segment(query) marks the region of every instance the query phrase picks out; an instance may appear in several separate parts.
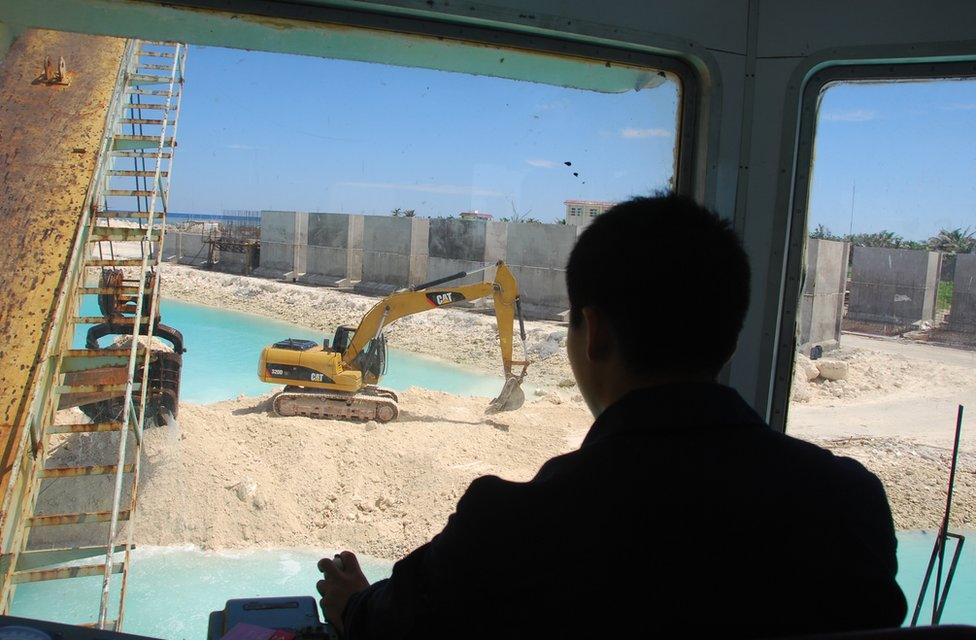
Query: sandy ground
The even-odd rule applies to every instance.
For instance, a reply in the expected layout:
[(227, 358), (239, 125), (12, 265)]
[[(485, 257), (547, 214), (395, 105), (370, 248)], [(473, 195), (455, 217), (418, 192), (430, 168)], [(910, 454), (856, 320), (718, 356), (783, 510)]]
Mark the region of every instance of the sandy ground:
[[(413, 389), (401, 395), (401, 419), (386, 426), (271, 416), (266, 398), (245, 398), (209, 405), (182, 404), (179, 430), (160, 428), (147, 432), (135, 539), (141, 544), (194, 544), (206, 549), (258, 546), (348, 547), (381, 558), (398, 558), (439, 531), (471, 479), (489, 473), (517, 480), (530, 478), (546, 459), (577, 447), (592, 421), (575, 388), (564, 381), (570, 376), (564, 350), (565, 329), (554, 323), (529, 322), (529, 349), (539, 361), (530, 371), (530, 381), (542, 388), (517, 412), (484, 416), (485, 400)], [(884, 481), (898, 529), (936, 529), (941, 518), (956, 403), (969, 403), (953, 519), (955, 526), (976, 528), (976, 353), (845, 334), (842, 349), (829, 355), (848, 364), (846, 381), (803, 380), (790, 411), (788, 432), (860, 461)], [(165, 294), (184, 300), (249, 311), (329, 332), (339, 323), (354, 323), (376, 299), (329, 290), (167, 266), (163, 281)], [(392, 346), (438, 357), (452, 353), (454, 361), (494, 372), (498, 367), (493, 317), (463, 311), (441, 310), (402, 320), (389, 332)], [(90, 512), (104, 507), (109, 488), (107, 478), (90, 478), (82, 506), (70, 499), (77, 494), (77, 481), (45, 481), (39, 512), (62, 512), (68, 504)], [(61, 437), (53, 458), (58, 466), (98, 457), (108, 463), (115, 440), (110, 433)], [(34, 543), (52, 544), (94, 533), (99, 525), (37, 529)], [(77, 421), (79, 412), (62, 412), (60, 420)]]
[[(228, 401), (211, 405), (182, 404), (178, 430), (160, 427), (146, 432), (135, 539), (142, 544), (162, 545), (193, 544), (203, 548), (229, 548), (246, 546), (349, 547), (380, 558), (396, 558), (426, 541), (443, 526), (464, 489), (477, 475), (494, 474), (517, 481), (531, 478), (546, 459), (564, 452), (580, 441), (588, 423), (584, 405), (556, 396), (529, 399), (520, 411), (486, 415), (484, 398), (461, 398), (414, 388), (402, 394), (400, 419), (385, 425), (271, 416), (267, 396)], [(109, 477), (46, 481), (39, 499), (39, 512), (62, 512), (68, 504), (88, 512), (108, 508)], [(81, 434), (63, 438), (57, 443), (52, 462), (61, 467), (93, 458), (108, 464), (117, 442), (113, 434)], [(33, 544), (56, 544), (69, 540), (95, 542), (102, 537), (100, 526), (36, 528)], [(80, 411), (61, 411), (63, 421), (77, 421)], [(82, 505), (77, 502), (79, 485), (85, 498)]]

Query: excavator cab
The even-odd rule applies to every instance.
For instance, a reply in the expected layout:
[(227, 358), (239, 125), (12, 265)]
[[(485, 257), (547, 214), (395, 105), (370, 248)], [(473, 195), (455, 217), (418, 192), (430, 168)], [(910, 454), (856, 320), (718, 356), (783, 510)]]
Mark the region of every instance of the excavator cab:
[(357, 328), (345, 325), (337, 327), (332, 342), (332, 350), (337, 353), (342, 354), (345, 352), (349, 345), (352, 336)]

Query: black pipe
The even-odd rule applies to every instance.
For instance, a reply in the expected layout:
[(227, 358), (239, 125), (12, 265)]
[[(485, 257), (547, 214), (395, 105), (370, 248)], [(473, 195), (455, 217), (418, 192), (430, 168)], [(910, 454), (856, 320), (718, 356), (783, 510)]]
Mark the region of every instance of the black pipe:
[[(931, 624), (935, 625), (939, 624), (965, 538), (961, 535), (949, 532), (951, 507), (954, 489), (955, 474), (958, 456), (964, 407), (960, 404), (958, 409), (945, 509), (943, 519), (924, 575), (922, 584), (910, 625), (913, 627), (917, 624), (933, 571), (937, 563), (936, 580), (933, 595), (933, 608)], [(941, 583), (946, 549), (946, 542), (949, 537), (955, 538), (957, 542), (944, 587)]]
[(411, 291), (416, 291), (424, 289), (451, 281), (464, 278), (468, 275), (468, 272), (462, 271), (455, 274), (437, 279), (432, 281), (411, 287)]
[(526, 334), (525, 330), (521, 304), (520, 295), (515, 301), (519, 324), (520, 330), (520, 335), (523, 342), (526, 338)]

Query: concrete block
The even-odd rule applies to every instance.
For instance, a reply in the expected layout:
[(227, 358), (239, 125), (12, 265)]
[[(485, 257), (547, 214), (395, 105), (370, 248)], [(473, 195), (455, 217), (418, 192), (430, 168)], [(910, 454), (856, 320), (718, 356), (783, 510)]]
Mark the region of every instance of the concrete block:
[(485, 257), (487, 223), (479, 221), (472, 221), (456, 219), (429, 219), (428, 255), (432, 258), (439, 258), (472, 262), (481, 262)]
[(300, 278), (301, 281), (332, 286), (343, 286), (351, 281), (360, 279), (362, 268), (362, 216), (330, 213), (311, 213), (309, 217), (308, 244), (306, 255), (306, 274)]
[(164, 239), (162, 254), (162, 261), (176, 262), (180, 257), (180, 232), (175, 230), (167, 230)]
[(854, 247), (848, 318), (853, 321), (875, 323), (905, 328), (918, 321), (934, 321), (934, 316), (941, 255), (935, 252), (863, 247)]
[(547, 224), (510, 224), (507, 231), (506, 248), (506, 262), (511, 265), (542, 267), (564, 270), (577, 236), (576, 226)]
[(268, 277), (279, 277), (288, 276), (293, 280), (307, 271), (308, 213), (289, 211), (261, 211), (261, 240), (260, 267), (255, 270), (256, 274)]
[(534, 315), (555, 315), (569, 308), (568, 297), (565, 284), (565, 270), (545, 267), (509, 265), (518, 282), (520, 295), (524, 309), (531, 308), (537, 310)]
[(813, 347), (819, 346), (828, 351), (839, 346), (840, 340), (850, 247), (848, 243), (824, 240), (810, 239), (807, 246), (805, 278), (798, 315), (798, 350), (807, 355)]
[(207, 262), (208, 256), (208, 245), (203, 241), (207, 238), (202, 234), (196, 233), (178, 232), (177, 247), (178, 263), (183, 264), (199, 266)]
[(956, 256), (953, 293), (949, 318), (949, 328), (954, 331), (976, 333), (976, 254), (964, 254)]
[(429, 220), (424, 219), (381, 216), (364, 216), (362, 250), (362, 289), (377, 285), (389, 285), (395, 288), (402, 288), (421, 283), (427, 275), (427, 248), (429, 229)]

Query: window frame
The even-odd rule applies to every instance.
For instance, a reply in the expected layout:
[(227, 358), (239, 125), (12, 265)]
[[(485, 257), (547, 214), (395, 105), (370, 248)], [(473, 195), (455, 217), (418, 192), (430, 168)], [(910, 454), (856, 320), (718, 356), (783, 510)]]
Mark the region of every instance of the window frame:
[(785, 274), (779, 309), (780, 320), (776, 338), (773, 385), (768, 422), (776, 430), (786, 432), (796, 346), (796, 327), (805, 276), (805, 261), (809, 216), (809, 198), (815, 160), (814, 156), (818, 113), (823, 95), (831, 85), (843, 83), (889, 83), (963, 79), (976, 81), (976, 61), (955, 62), (904, 62), (875, 64), (859, 63), (828, 66), (810, 76), (803, 88), (800, 101), (799, 121), (794, 158), (794, 174), (787, 204), (789, 208)]
[[(675, 129), (673, 169), (673, 189), (677, 193), (694, 197), (708, 180), (702, 171), (708, 150), (702, 143), (701, 135), (706, 128), (702, 120), (704, 103), (702, 74), (690, 59), (680, 53), (657, 53), (649, 51), (638, 43), (596, 43), (586, 36), (567, 33), (557, 35), (541, 35), (511, 28), (484, 26), (401, 13), (387, 13), (375, 8), (367, 9), (304, 4), (291, 1), (241, 0), (235, 1), (233, 11), (228, 10), (226, 0), (171, 0), (166, 6), (177, 9), (200, 10), (232, 17), (248, 14), (260, 18), (292, 20), (311, 24), (403, 34), (473, 46), (493, 46), (545, 55), (553, 55), (608, 64), (616, 63), (670, 73), (678, 80), (678, 100)], [(397, 66), (396, 60), (386, 60), (381, 63)], [(540, 79), (534, 81), (553, 86), (560, 86)], [(126, 37), (140, 37), (139, 33), (130, 33)], [(278, 51), (260, 48), (255, 50)]]

